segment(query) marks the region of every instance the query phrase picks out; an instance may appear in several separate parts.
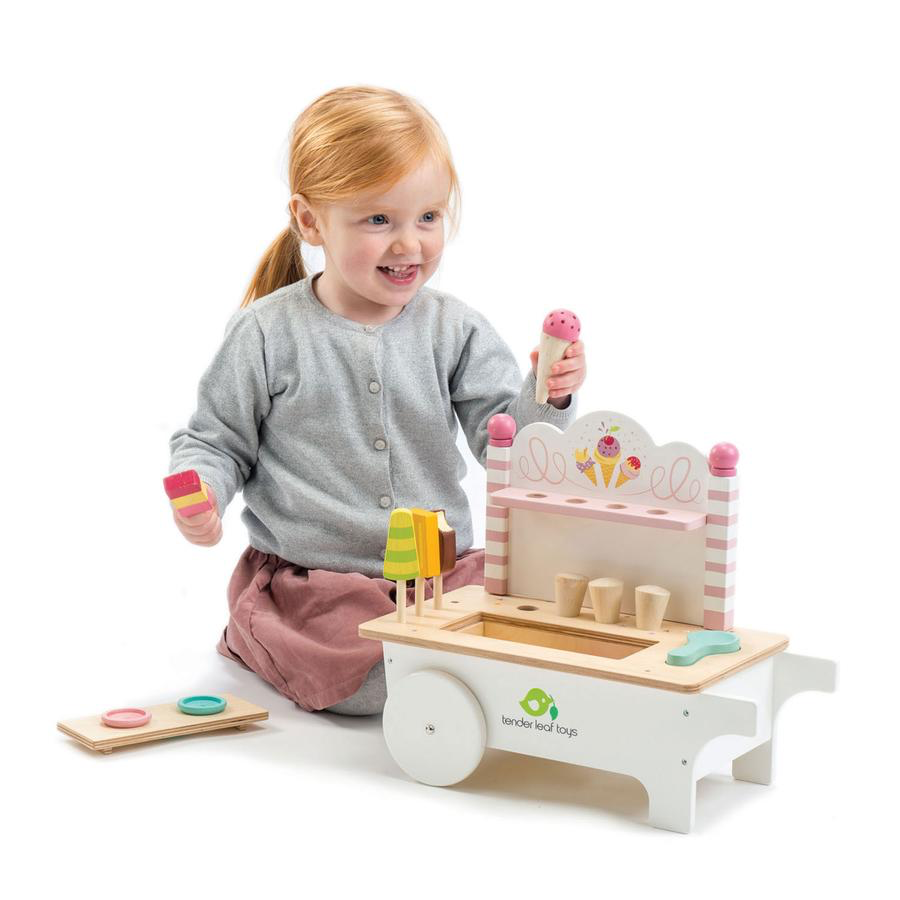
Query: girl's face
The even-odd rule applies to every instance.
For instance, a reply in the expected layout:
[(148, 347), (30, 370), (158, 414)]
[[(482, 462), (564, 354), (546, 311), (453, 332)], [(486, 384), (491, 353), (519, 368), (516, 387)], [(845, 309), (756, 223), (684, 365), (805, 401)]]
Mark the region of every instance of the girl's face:
[(313, 210), (302, 195), (293, 195), (291, 207), (304, 239), (314, 245), (323, 245), (326, 261), (325, 270), (315, 283), (315, 290), (322, 304), (342, 316), (370, 323), (387, 321), (395, 316), (437, 269), (444, 244), (444, 221), (450, 185), (447, 170), (434, 160), (428, 159), (384, 193), (361, 196)]

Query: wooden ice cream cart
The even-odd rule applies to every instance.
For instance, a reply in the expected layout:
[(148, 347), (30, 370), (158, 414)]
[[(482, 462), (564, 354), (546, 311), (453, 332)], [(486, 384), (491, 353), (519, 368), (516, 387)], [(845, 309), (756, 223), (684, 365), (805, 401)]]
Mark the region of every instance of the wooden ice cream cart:
[[(683, 442), (657, 447), (640, 424), (615, 412), (595, 412), (579, 418), (565, 433), (546, 423), (531, 424), (518, 433), (510, 416), (494, 416), (489, 425), (485, 587), (468, 586), (418, 605), (418, 613), (392, 614), (360, 625), (359, 635), (383, 641), (388, 694), (383, 719), (385, 739), (393, 758), (410, 777), (431, 785), (453, 785), (474, 772), (487, 746), (624, 774), (638, 779), (648, 791), (650, 825), (687, 833), (694, 822), (696, 781), (729, 766), (735, 778), (765, 784), (771, 782), (775, 718), (786, 699), (804, 690), (834, 691), (837, 667), (833, 661), (789, 654), (785, 635), (733, 628), (738, 506), (737, 452), (731, 445), (717, 445), (708, 457)], [(573, 615), (559, 615), (555, 587), (558, 572), (619, 579), (623, 586), (620, 613), (614, 622), (597, 622), (588, 593)], [(662, 586), (671, 595), (663, 622), (650, 630), (635, 627), (634, 589), (647, 584)], [(725, 635), (735, 645), (685, 664), (685, 642), (701, 642), (704, 636)]]

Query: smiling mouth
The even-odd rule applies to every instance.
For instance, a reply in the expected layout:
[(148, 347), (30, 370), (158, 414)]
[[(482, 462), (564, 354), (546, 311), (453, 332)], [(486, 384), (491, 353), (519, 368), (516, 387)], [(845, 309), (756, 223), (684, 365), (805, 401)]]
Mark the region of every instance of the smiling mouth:
[(379, 269), (395, 276), (400, 277), (409, 275), (411, 271), (417, 268), (419, 264), (410, 264), (408, 265), (399, 267), (395, 266), (378, 266)]
[(398, 287), (407, 287), (416, 283), (418, 278), (419, 263), (402, 268), (397, 267), (381, 266), (377, 267), (391, 285)]

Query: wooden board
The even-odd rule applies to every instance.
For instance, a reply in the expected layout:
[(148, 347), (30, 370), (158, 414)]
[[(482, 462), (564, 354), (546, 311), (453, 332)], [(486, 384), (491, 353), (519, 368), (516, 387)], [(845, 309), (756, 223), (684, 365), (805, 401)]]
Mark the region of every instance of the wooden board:
[(666, 615), (671, 621), (703, 626), (706, 541), (704, 528), (691, 531), (670, 531), (602, 521), (586, 520), (527, 510), (510, 509), (509, 576), (507, 594), (553, 602), (555, 596), (554, 579), (557, 572), (579, 573), (590, 579), (598, 577), (614, 577), (623, 581), (622, 612), (634, 613), (634, 589), (641, 584), (658, 584), (672, 592)]
[(268, 719), (268, 711), (233, 695), (224, 693), (219, 695), (228, 702), (225, 710), (217, 714), (205, 716), (190, 716), (179, 711), (175, 701), (146, 708), (152, 715), (150, 722), (140, 727), (125, 729), (103, 725), (99, 714), (82, 718), (58, 722), (56, 727), (89, 749), (107, 753), (117, 748), (183, 735), (233, 728), (241, 729), (250, 723)]
[(617, 625), (597, 624), (590, 609), (585, 607), (578, 618), (559, 617), (554, 611), (554, 604), (546, 601), (488, 594), (481, 586), (469, 585), (444, 595), (444, 609), (435, 612), (432, 601), (426, 601), (423, 616), (408, 615), (405, 623), (398, 622), (395, 612), (359, 625), (360, 637), (432, 648), (590, 676), (647, 685), (673, 691), (696, 692), (788, 647), (787, 636), (734, 628), (741, 641), (741, 649), (734, 653), (706, 657), (691, 666), (670, 666), (665, 662), (668, 651), (684, 644), (689, 633), (699, 627), (665, 620), (660, 630), (652, 632), (635, 629), (633, 615), (622, 615)]

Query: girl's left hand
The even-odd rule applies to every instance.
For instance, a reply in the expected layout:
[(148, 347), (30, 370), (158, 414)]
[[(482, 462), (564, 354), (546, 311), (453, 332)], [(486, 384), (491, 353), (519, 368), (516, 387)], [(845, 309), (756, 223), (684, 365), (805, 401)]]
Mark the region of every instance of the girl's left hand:
[[(585, 381), (586, 371), (586, 361), (584, 343), (580, 340), (571, 344), (565, 352), (563, 359), (553, 365), (551, 369), (551, 375), (548, 379), (549, 403), (558, 409), (568, 407), (569, 395), (578, 390)], [(535, 348), (530, 355), (533, 370), (536, 375), (539, 348)]]

